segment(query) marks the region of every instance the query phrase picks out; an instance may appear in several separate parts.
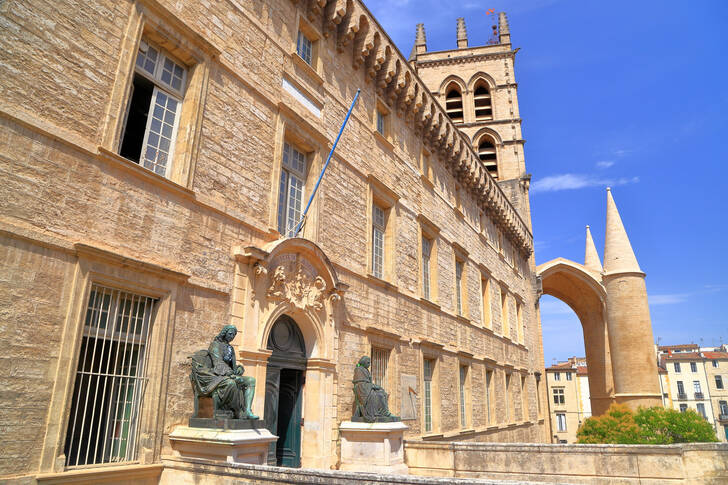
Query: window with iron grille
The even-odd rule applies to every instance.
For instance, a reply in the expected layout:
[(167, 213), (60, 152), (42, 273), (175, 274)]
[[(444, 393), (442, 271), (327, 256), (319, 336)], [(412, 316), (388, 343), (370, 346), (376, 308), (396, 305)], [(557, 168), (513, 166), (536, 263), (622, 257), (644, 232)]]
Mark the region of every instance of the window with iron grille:
[(372, 272), (375, 277), (379, 278), (383, 278), (384, 254), (384, 244), (386, 224), (385, 209), (375, 203), (373, 206), (372, 227)]
[(278, 232), (284, 236), (291, 237), (295, 235), (295, 229), (301, 218), (307, 167), (306, 155), (285, 141), (283, 149), (282, 163), (279, 192), (278, 217)]
[(375, 384), (387, 390), (387, 367), (390, 350), (373, 347), (371, 349), (371, 369), (372, 379)]
[(422, 236), (422, 276), (423, 294), (423, 298), (427, 299), (431, 298), (430, 290), (431, 278), (430, 263), (432, 247), (432, 241), (426, 237)]
[(553, 389), (553, 400), (554, 404), (565, 404), (565, 400), (564, 389), (562, 388), (557, 388)]
[(693, 381), (694, 387), (694, 392), (698, 394), (702, 392), (701, 390), (701, 386), (699, 381)]
[(424, 427), (426, 432), (432, 431), (432, 381), (434, 366), (434, 361), (430, 359), (424, 359), (423, 363), (424, 391)]
[(311, 65), (312, 61), (312, 41), (301, 31), (298, 32), (297, 47), (297, 53), (307, 64)]
[(142, 39), (138, 50), (130, 96), (125, 117), (119, 150), (120, 155), (162, 176), (168, 176), (174, 153), (174, 147), (186, 81), (187, 71), (183, 65), (170, 57), (165, 51)]
[(146, 371), (148, 356), (148, 341), (156, 299), (98, 285), (94, 285), (91, 290), (86, 312), (65, 445), (66, 465), (70, 467), (95, 464), (131, 461), (137, 459), (139, 435), (139, 421), (147, 382)]

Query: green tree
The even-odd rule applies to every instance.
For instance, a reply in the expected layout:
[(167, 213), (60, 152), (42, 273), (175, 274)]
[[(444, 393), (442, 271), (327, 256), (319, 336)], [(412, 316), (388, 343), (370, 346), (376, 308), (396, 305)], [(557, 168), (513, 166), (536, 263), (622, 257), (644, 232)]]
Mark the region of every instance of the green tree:
[(604, 415), (586, 419), (577, 432), (578, 443), (595, 444), (665, 444), (695, 442), (713, 442), (718, 441), (711, 425), (700, 415), (693, 410), (683, 412), (659, 407), (647, 408), (639, 408), (636, 414), (624, 405), (612, 404)]

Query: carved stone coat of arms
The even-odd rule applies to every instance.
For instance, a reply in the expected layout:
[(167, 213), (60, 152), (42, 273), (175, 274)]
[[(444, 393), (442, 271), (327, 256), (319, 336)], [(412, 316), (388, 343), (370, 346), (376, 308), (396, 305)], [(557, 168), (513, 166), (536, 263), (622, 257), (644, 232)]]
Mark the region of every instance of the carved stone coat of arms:
[(297, 308), (306, 309), (322, 310), (324, 306), (323, 302), (327, 285), (323, 278), (315, 274), (311, 268), (306, 268), (301, 260), (297, 259), (294, 264), (282, 262), (276, 266), (274, 271), (270, 278), (270, 285), (267, 291), (267, 298), (276, 301), (287, 301)]

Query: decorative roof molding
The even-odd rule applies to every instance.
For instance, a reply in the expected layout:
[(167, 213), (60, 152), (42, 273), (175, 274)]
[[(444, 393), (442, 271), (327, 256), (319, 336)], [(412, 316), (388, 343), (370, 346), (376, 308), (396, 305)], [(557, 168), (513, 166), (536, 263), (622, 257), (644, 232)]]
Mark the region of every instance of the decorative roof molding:
[(514, 58), (517, 51), (517, 49), (504, 52), (486, 53), (482, 54), (466, 55), (441, 59), (425, 60), (416, 60), (417, 65), (438, 66), (454, 65), (482, 61), (490, 59), (510, 59)]
[[(311, 0), (304, 2), (292, 0), (304, 13), (309, 20), (321, 26), (324, 37), (334, 37), (338, 52), (342, 53), (351, 48), (353, 69), (363, 68), (366, 82), (372, 84), (377, 95), (395, 112), (413, 127), (415, 134), (421, 136), (428, 150), (445, 164), (457, 181), (469, 190), (484, 211), (524, 255), (529, 256), (533, 250), (533, 238), (527, 226), (501, 189), (485, 168), (467, 139), (456, 127), (409, 63), (369, 11), (360, 0)], [(512, 58), (517, 50), (503, 52), (462, 57), (458, 62), (469, 62), (489, 58)], [(441, 61), (422, 61), (422, 63), (436, 63)]]

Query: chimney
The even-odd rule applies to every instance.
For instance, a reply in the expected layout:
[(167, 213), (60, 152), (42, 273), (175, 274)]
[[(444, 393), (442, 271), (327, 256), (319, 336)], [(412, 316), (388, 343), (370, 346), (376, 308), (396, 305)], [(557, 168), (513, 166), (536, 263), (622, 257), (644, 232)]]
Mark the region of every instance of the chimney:
[(457, 45), (458, 49), (463, 48), (467, 48), (468, 46), (467, 34), (465, 22), (464, 18), (457, 18)]

